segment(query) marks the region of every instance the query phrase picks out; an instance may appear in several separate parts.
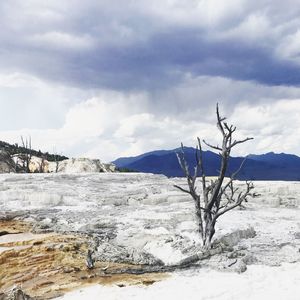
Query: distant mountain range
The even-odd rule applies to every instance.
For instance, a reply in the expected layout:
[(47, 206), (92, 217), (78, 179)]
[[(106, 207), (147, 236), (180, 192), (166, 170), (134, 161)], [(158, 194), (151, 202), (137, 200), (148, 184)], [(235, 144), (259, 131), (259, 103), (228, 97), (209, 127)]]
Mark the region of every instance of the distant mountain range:
[[(294, 155), (282, 153), (278, 154), (272, 152), (260, 155), (254, 155), (252, 154), (248, 156), (240, 172), (236, 177), (241, 180), (281, 180), (300, 181), (300, 157)], [(175, 149), (173, 150), (161, 150), (149, 152), (135, 157), (124, 157), (116, 159), (113, 163), (119, 168), (134, 171), (158, 174), (163, 174), (169, 177), (180, 177), (184, 175), (177, 161), (176, 152), (181, 150), (179, 149)], [(220, 167), (220, 156), (217, 154), (210, 151), (204, 151), (203, 153), (204, 169), (207, 176), (216, 176)], [(244, 159), (244, 157), (231, 157), (229, 163), (227, 175), (228, 176), (237, 170)], [(195, 164), (195, 148), (185, 147), (184, 150), (187, 161), (191, 169), (192, 169)]]

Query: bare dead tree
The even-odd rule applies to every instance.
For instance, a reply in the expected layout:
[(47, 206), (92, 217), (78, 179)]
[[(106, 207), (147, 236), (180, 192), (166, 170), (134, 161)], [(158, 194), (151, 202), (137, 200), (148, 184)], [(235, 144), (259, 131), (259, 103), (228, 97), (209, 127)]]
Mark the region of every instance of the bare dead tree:
[(42, 155), (41, 160), (39, 167), (39, 173), (44, 173), (46, 170), (46, 164), (45, 162), (46, 160), (44, 155)]
[(60, 160), (59, 161), (59, 156), (62, 154), (60, 152), (60, 155), (59, 155), (55, 149), (54, 147), (53, 149), (54, 156), (55, 168), (55, 173), (58, 173)]
[[(201, 142), (197, 137), (198, 143), (195, 154), (196, 164), (192, 175), (185, 157), (183, 144), (181, 144), (181, 152), (176, 153), (180, 165), (187, 179), (188, 189), (175, 185), (175, 187), (191, 196), (194, 200), (196, 216), (198, 225), (198, 229), (205, 249), (210, 249), (212, 239), (215, 233), (215, 226), (219, 217), (231, 210), (239, 206), (246, 200), (248, 196), (256, 196), (252, 191), (254, 187), (252, 182), (247, 182), (244, 190), (234, 186), (234, 179), (243, 166), (244, 160), (238, 170), (232, 174), (228, 180), (224, 180), (228, 165), (232, 148), (236, 146), (252, 139), (253, 138), (246, 138), (242, 140), (237, 140), (233, 139), (233, 134), (236, 130), (236, 127), (229, 125), (225, 122), (226, 118), (220, 116), (218, 103), (216, 107), (217, 122), (217, 126), (222, 135), (222, 142), (221, 146), (212, 145), (203, 140), (203, 143), (214, 150), (218, 151), (221, 158), (221, 165), (217, 179), (211, 180), (207, 179), (204, 171), (203, 160), (203, 154)], [(196, 183), (198, 177), (201, 177), (202, 189), (202, 194), (197, 192)]]
[(21, 136), (21, 140), (23, 148), (24, 148), (25, 152), (22, 156), (23, 167), (26, 173), (30, 173), (30, 169), (29, 167), (32, 156), (32, 155), (31, 136), (30, 136), (24, 140), (23, 136)]

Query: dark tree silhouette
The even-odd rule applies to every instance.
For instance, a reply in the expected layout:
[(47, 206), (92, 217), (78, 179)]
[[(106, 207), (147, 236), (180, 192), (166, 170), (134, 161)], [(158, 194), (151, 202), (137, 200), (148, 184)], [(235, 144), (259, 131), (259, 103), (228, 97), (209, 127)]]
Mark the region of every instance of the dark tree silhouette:
[[(221, 165), (217, 179), (210, 180), (205, 176), (201, 142), (199, 138), (195, 153), (196, 163), (193, 174), (191, 174), (189, 167), (185, 158), (183, 144), (181, 144), (181, 152), (176, 153), (180, 165), (187, 179), (188, 188), (181, 187), (175, 184), (175, 187), (191, 196), (194, 201), (199, 233), (202, 239), (204, 248), (210, 249), (212, 239), (215, 233), (215, 226), (219, 217), (231, 210), (239, 206), (246, 200), (248, 196), (256, 196), (252, 191), (254, 187), (252, 182), (246, 182), (244, 191), (234, 185), (234, 181), (235, 177), (244, 164), (242, 163), (237, 171), (231, 175), (229, 179), (225, 178), (227, 168), (230, 157), (231, 150), (236, 146), (252, 139), (253, 138), (246, 138), (242, 140), (237, 140), (233, 139), (233, 135), (237, 128), (232, 125), (228, 125), (225, 118), (220, 116), (218, 104), (216, 108), (217, 122), (217, 126), (222, 135), (222, 144), (215, 146), (203, 140), (203, 143), (214, 150), (218, 150), (221, 157)], [(201, 177), (202, 189), (202, 193), (198, 193), (196, 186), (197, 177)]]
[(24, 140), (23, 136), (21, 136), (21, 139), (22, 145), (25, 150), (25, 151), (21, 157), (23, 165), (24, 170), (26, 173), (30, 173), (30, 169), (29, 167), (32, 156), (32, 151), (31, 138), (30, 136)]

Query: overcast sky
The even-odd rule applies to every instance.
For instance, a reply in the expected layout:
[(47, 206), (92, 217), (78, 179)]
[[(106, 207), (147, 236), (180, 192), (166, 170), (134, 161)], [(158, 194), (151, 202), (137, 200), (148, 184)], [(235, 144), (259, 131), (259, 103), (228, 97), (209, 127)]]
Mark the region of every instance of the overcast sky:
[(213, 142), (220, 137), (215, 125), (215, 104), (219, 101), (221, 112), (229, 118), (229, 122), (238, 126), (238, 137), (252, 136), (256, 139), (235, 149), (234, 155), (243, 155), (247, 153), (284, 152), (300, 155), (300, 8), (298, 0), (260, 0), (185, 0), (53, 0), (49, 1), (31, 0), (0, 1), (0, 140), (11, 142), (20, 142), (20, 135), (31, 136), (34, 148), (51, 152), (55, 151), (70, 156), (85, 156), (109, 161), (121, 156), (130, 156), (157, 149), (170, 149), (178, 147), (181, 141), (190, 146), (195, 145), (195, 138), (199, 136)]

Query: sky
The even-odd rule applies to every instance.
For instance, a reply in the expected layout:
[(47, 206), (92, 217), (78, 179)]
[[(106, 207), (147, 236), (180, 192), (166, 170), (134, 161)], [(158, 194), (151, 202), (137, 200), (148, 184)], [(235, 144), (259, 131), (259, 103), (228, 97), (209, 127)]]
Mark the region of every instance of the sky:
[(217, 144), (221, 137), (216, 127), (215, 106), (219, 102), (221, 114), (228, 118), (228, 122), (237, 126), (236, 138), (254, 137), (254, 140), (235, 148), (232, 154), (236, 156), (251, 153), (282, 152), (300, 155), (300, 8), (298, 0), (263, 0), (259, 1), (245, 0), (151, 0), (84, 0), (52, 1), (28, 0), (0, 1), (0, 140), (20, 144), (20, 136), (31, 136), (33, 148), (64, 154), (71, 157), (87, 157), (110, 161), (122, 156), (132, 156), (156, 149), (176, 149), (182, 141), (186, 146), (195, 146), (197, 136)]

